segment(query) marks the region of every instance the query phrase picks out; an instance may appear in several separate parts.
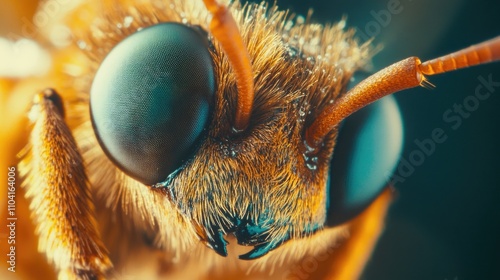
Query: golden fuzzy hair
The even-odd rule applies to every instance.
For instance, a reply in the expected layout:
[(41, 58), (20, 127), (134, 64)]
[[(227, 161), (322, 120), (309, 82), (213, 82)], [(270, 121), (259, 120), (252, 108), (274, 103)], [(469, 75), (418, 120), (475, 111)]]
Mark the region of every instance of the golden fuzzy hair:
[[(53, 51), (56, 62), (53, 71), (65, 72), (63, 78), (54, 73), (53, 86), (65, 100), (66, 121), (72, 131), (84, 161), (101, 236), (115, 268), (115, 276), (120, 279), (129, 274), (139, 275), (128, 267), (132, 264), (156, 267), (154, 277), (200, 277), (207, 275), (230, 278), (245, 272), (252, 266), (285, 275), (301, 259), (328, 251), (337, 246), (338, 240), (346, 236), (346, 228), (323, 229), (326, 213), (326, 194), (328, 166), (335, 142), (336, 131), (331, 132), (317, 158), (303, 157), (304, 130), (327, 105), (344, 93), (353, 73), (366, 65), (371, 55), (369, 45), (357, 43), (352, 30), (344, 31), (345, 21), (326, 26), (302, 21), (266, 4), (242, 5), (238, 2), (230, 3), (230, 9), (238, 24), (252, 62), (255, 85), (255, 100), (250, 125), (242, 135), (231, 135), (231, 123), (237, 103), (235, 78), (226, 56), (216, 41), (209, 37), (213, 46), (211, 53), (216, 73), (217, 92), (207, 134), (194, 155), (173, 178), (168, 188), (156, 189), (142, 184), (127, 176), (110, 162), (98, 144), (93, 131), (88, 109), (90, 85), (97, 68), (114, 46), (138, 30), (162, 22), (180, 22), (207, 30), (210, 16), (200, 1), (143, 1), (132, 4), (127, 1), (104, 1), (104, 14), (97, 13), (93, 1), (68, 14), (65, 22), (72, 29), (76, 47)], [(237, 242), (230, 234), (238, 232), (241, 221), (249, 225), (258, 225), (262, 232), (254, 237), (260, 243), (279, 248), (254, 262), (236, 260), (234, 254), (252, 249), (230, 246), (229, 258), (221, 258), (206, 248), (220, 233), (232, 242)], [(35, 177), (47, 171), (34, 171), (36, 163), (30, 154), (24, 160), (24, 171)], [(32, 180), (26, 182), (30, 192), (37, 192)], [(31, 208), (46, 207), (33, 199)], [(39, 220), (39, 230), (47, 225), (47, 221)], [(267, 277), (254, 271), (253, 277)], [(142, 258), (157, 260), (150, 263)], [(56, 165), (66, 164), (57, 160)], [(35, 209), (42, 212), (48, 209)]]

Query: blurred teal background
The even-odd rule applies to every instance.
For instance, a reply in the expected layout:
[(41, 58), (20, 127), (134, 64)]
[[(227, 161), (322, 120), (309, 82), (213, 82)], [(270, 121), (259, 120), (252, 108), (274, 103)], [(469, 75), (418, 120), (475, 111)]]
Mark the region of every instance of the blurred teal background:
[[(438, 87), (431, 91), (420, 88), (395, 94), (402, 112), (405, 129), (403, 158), (408, 160), (411, 153), (418, 149), (414, 141), (428, 139), (435, 128), (442, 128), (448, 137), (445, 142), (436, 146), (436, 150), (420, 165), (403, 181), (396, 184), (398, 196), (388, 216), (386, 229), (362, 277), (367, 280), (416, 279), (456, 280), (475, 279), (500, 279), (500, 131), (500, 86), (486, 101), (480, 101), (478, 108), (470, 113), (456, 130), (451, 127), (456, 123), (443, 120), (443, 114), (457, 104), (462, 104), (468, 96), (474, 95), (480, 75), (486, 79), (491, 75), (494, 81), (500, 82), (500, 62), (433, 77), (429, 80)], [(344, 15), (348, 15), (348, 25), (365, 32), (371, 30), (375, 35), (375, 44), (383, 44), (384, 48), (374, 59), (374, 69), (380, 69), (394, 62), (409, 56), (418, 56), (424, 60), (436, 57), (500, 35), (500, 1), (476, 1), (454, 0), (437, 1), (425, 0), (400, 0), (401, 12), (392, 15), (390, 20), (382, 21), (379, 32), (372, 26), (377, 22), (374, 13), (388, 9), (389, 0), (337, 1), (295, 1), (276, 1), (281, 8), (289, 8), (297, 14), (306, 15), (309, 7), (314, 9), (313, 22), (336, 22)]]

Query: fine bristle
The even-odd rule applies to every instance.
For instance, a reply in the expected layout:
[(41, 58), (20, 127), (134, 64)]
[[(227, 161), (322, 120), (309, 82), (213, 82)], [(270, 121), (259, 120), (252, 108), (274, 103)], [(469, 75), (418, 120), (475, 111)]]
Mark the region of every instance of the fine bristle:
[(423, 77), (420, 85), (421, 86), (427, 89), (428, 90), (432, 90), (436, 88), (436, 86), (430, 82), (427, 78)]
[[(195, 1), (142, 1), (131, 5), (124, 1), (111, 4), (111, 9), (82, 25), (82, 9), (94, 12), (93, 0), (73, 16), (68, 17), (68, 24), (73, 31), (76, 45), (87, 57), (80, 75), (67, 75), (65, 87), (59, 89), (67, 105), (67, 117), (85, 161), (104, 241), (110, 250), (110, 256), (118, 270), (132, 258), (139, 246), (153, 246), (161, 249), (168, 260), (184, 261), (187, 267), (203, 257), (204, 267), (216, 263), (223, 265), (214, 252), (198, 253), (207, 251), (199, 240), (212, 238), (216, 233), (231, 234), (237, 219), (265, 225), (266, 242), (305, 238), (314, 240), (313, 232), (321, 231), (326, 213), (326, 191), (328, 164), (334, 145), (336, 130), (328, 136), (323, 151), (312, 164), (306, 164), (301, 149), (305, 129), (327, 105), (343, 95), (354, 72), (368, 65), (372, 50), (368, 43), (362, 44), (357, 41), (353, 30), (345, 30), (345, 21), (326, 26), (304, 22), (273, 6), (252, 4), (242, 6), (239, 2), (233, 2), (230, 7), (250, 56), (254, 75), (255, 95), (252, 116), (247, 130), (235, 139), (231, 138), (233, 120), (237, 102), (237, 91), (233, 69), (217, 41), (208, 35), (213, 47), (211, 51), (216, 74), (217, 89), (212, 118), (208, 127), (207, 137), (172, 182), (176, 197), (172, 200), (167, 191), (154, 189), (143, 185), (125, 175), (109, 161), (97, 142), (90, 121), (88, 106), (91, 82), (99, 65), (110, 51), (126, 37), (146, 27), (163, 22), (179, 22), (207, 30), (210, 17), (205, 7)], [(294, 260), (305, 256), (296, 247), (283, 245), (283, 250), (265, 257), (269, 264), (282, 263), (284, 259)], [(330, 231), (325, 240), (335, 241), (339, 231)], [(137, 236), (146, 236), (151, 244), (147, 245)], [(234, 261), (244, 269), (252, 265)], [(128, 240), (140, 240), (136, 243), (125, 246)], [(175, 268), (169, 267), (164, 273), (174, 273)], [(262, 213), (273, 213), (269, 217)]]

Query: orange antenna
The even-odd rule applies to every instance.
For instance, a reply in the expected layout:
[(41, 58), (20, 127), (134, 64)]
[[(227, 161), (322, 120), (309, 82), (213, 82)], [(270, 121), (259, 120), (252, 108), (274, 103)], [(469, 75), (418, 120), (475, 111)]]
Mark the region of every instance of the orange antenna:
[(422, 74), (431, 75), (443, 73), (480, 64), (491, 62), (499, 59), (500, 55), (500, 35), (498, 37), (456, 52), (431, 60), (424, 62), (418, 67)]
[(426, 79), (424, 75), (432, 75), (490, 62), (500, 60), (500, 36), (488, 41), (442, 57), (422, 63), (415, 57), (411, 57), (403, 60), (381, 70), (362, 81), (348, 92), (331, 105), (325, 108), (307, 130), (305, 137), (305, 142), (309, 152), (315, 153), (326, 135), (332, 131), (341, 121), (353, 113), (373, 102), (385, 96), (402, 90), (419, 86), (427, 86), (431, 85)]
[(247, 127), (250, 120), (254, 97), (254, 88), (252, 68), (249, 55), (242, 39), (236, 23), (231, 14), (226, 7), (215, 0), (203, 0), (205, 5), (213, 17), (209, 27), (212, 34), (220, 44), (228, 58), (235, 72), (238, 91), (237, 107), (234, 125), (233, 127), (235, 131), (242, 131)]

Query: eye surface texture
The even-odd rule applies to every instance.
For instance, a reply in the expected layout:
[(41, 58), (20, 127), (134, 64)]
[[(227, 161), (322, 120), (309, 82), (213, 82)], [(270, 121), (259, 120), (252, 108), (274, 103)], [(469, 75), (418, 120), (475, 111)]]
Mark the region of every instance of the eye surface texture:
[(100, 65), (93, 82), (90, 95), (90, 107), (93, 126), (100, 145), (107, 155), (123, 172), (145, 184), (150, 185), (163, 181), (173, 172), (190, 156), (207, 123), (215, 90), (214, 71), (207, 38), (193, 28), (177, 23), (162, 23), (141, 30), (131, 35), (115, 46)]
[(340, 130), (330, 167), (329, 182), (329, 203), (327, 224), (331, 226), (340, 224), (353, 218), (369, 206), (388, 184), (392, 174), (398, 163), (402, 151), (403, 137), (403, 127), (400, 113), (394, 97), (387, 96), (357, 112), (345, 120)]

